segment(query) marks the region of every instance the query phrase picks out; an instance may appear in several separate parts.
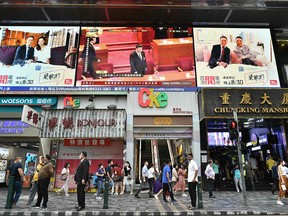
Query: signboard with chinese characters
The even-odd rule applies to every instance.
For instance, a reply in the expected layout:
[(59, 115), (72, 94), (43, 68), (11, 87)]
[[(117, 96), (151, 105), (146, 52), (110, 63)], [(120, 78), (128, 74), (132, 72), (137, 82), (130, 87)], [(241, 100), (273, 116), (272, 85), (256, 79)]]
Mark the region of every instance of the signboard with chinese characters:
[(86, 138), (88, 139), (64, 139), (64, 146), (110, 146), (111, 144), (111, 139), (108, 138), (104, 139), (90, 139)]
[(197, 83), (197, 87), (280, 87), (278, 73), (271, 36), (270, 29), (256, 28), (193, 28), (194, 36)]
[(40, 113), (39, 113), (30, 107), (26, 105), (24, 105), (23, 108), (22, 116), (21, 121), (30, 125), (36, 128), (40, 128)]
[(233, 111), (235, 110), (240, 118), (258, 117), (265, 118), (287, 118), (288, 110), (288, 89), (202, 89), (201, 95), (202, 105), (201, 109), (202, 113), (201, 117), (206, 118), (222, 118), (233, 117)]
[(126, 111), (121, 109), (115, 110), (102, 109), (90, 110), (86, 109), (68, 110), (43, 110), (41, 114), (43, 115), (41, 123), (43, 130), (41, 130), (40, 137), (53, 138), (124, 138), (126, 130)]

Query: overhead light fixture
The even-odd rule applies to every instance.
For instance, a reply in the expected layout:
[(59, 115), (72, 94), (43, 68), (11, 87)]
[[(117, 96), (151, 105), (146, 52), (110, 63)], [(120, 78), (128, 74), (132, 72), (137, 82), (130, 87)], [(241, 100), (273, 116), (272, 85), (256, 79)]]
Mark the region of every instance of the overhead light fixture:
[(109, 105), (106, 107), (111, 110), (113, 110), (117, 109), (117, 106), (113, 104)]

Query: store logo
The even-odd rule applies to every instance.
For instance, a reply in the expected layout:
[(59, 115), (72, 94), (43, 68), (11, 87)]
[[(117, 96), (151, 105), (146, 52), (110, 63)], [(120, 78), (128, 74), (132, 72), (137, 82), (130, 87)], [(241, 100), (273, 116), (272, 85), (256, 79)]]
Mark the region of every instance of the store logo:
[(63, 103), (64, 107), (71, 106), (74, 108), (79, 108), (80, 106), (80, 100), (78, 99), (74, 99), (71, 97), (65, 97)]
[(168, 96), (167, 94), (163, 92), (159, 92), (155, 93), (154, 90), (155, 89), (141, 88), (138, 94), (138, 104), (142, 107), (147, 108), (145, 107), (153, 108), (154, 106), (157, 108), (163, 108), (167, 106), (168, 104)]

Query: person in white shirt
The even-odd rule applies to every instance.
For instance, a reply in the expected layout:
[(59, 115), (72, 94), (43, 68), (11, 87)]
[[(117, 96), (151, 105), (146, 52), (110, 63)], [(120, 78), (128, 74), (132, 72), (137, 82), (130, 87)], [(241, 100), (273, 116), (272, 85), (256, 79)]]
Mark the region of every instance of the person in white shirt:
[(207, 178), (208, 183), (209, 197), (210, 198), (216, 198), (213, 194), (214, 185), (215, 177), (215, 172), (213, 168), (213, 161), (211, 160), (209, 160), (205, 170), (205, 174)]
[(153, 162), (150, 166), (149, 171), (148, 169), (148, 174), (149, 190), (149, 196), (153, 196), (154, 190), (154, 183), (156, 179), (154, 166)]
[(70, 169), (69, 171), (70, 164), (68, 161), (66, 164), (65, 162), (64, 168), (62, 170), (60, 179), (63, 181), (63, 185), (62, 188), (57, 191), (56, 190), (57, 194), (58, 194), (63, 191), (64, 191), (66, 197), (67, 196), (71, 196), (68, 193), (68, 187), (69, 179)]
[(46, 38), (44, 37), (39, 37), (38, 40), (36, 47), (35, 46), (34, 57), (36, 62), (48, 64), (50, 63), (51, 53), (51, 49), (46, 44)]
[(198, 167), (197, 163), (193, 160), (193, 156), (192, 154), (188, 154), (188, 162), (189, 160), (188, 169), (188, 188), (191, 201), (191, 206), (188, 206), (188, 209), (192, 210), (196, 208), (196, 201), (197, 197), (196, 192), (196, 188), (198, 181), (197, 177), (198, 175)]

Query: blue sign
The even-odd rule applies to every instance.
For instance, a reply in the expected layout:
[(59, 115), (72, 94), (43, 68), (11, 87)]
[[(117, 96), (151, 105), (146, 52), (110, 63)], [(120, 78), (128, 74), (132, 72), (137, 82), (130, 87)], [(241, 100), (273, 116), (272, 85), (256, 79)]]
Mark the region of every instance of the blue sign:
[(29, 128), (30, 126), (27, 124), (20, 121), (14, 120), (0, 120), (0, 134), (23, 134), (25, 128)]
[(57, 102), (57, 98), (55, 97), (0, 97), (0, 105), (20, 105), (18, 106), (27, 105), (39, 106), (46, 105), (55, 105)]

